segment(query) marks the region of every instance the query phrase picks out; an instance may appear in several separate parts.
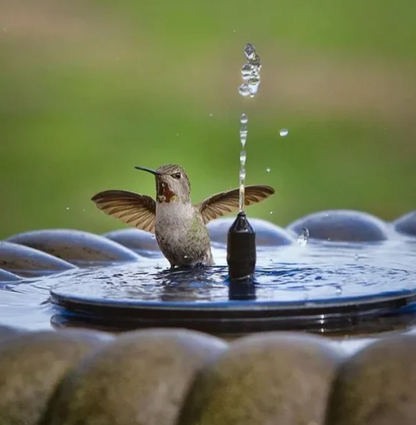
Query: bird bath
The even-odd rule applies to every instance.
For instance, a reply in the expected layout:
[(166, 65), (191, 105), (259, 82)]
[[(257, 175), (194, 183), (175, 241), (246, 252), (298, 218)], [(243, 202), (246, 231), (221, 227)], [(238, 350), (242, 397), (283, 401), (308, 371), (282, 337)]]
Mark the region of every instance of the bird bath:
[[(252, 279), (244, 281), (231, 281), (227, 259), (227, 232), (235, 219), (215, 219), (209, 225), (215, 265), (203, 268), (168, 270), (168, 262), (149, 233), (135, 229), (125, 229), (100, 236), (73, 230), (49, 230), (19, 234), (0, 244), (0, 287), (2, 291), (0, 317), (0, 323), (35, 330), (48, 328), (85, 327), (116, 331), (153, 327), (182, 327), (225, 336), (272, 330), (296, 330), (339, 335), (366, 334), (406, 328), (412, 325), (416, 318), (416, 213), (410, 213), (391, 224), (361, 212), (336, 210), (316, 213), (293, 222), (285, 229), (261, 220), (249, 219), (256, 233), (257, 261)], [(143, 209), (143, 195), (134, 195), (136, 200), (141, 197), (141, 214), (122, 211), (109, 199), (94, 198), (102, 209), (144, 230), (153, 230), (154, 199)], [(259, 89), (261, 62), (253, 46), (248, 44), (245, 50), (247, 61), (241, 69), (243, 81), (238, 93), (247, 98), (255, 97)], [(240, 158), (239, 211), (243, 214), (243, 199), (249, 199), (249, 189), (245, 186), (246, 143), (248, 117), (243, 113), (240, 118)], [(273, 193), (273, 189), (264, 186), (256, 198), (263, 199)], [(162, 181), (160, 196), (166, 201), (166, 187)], [(172, 254), (186, 243), (168, 246)], [(288, 129), (280, 130), (280, 137), (288, 136)], [(144, 209), (147, 213), (144, 222), (139, 223)], [(176, 172), (172, 176), (184, 177), (183, 173)], [(131, 193), (123, 192), (123, 196), (132, 197)], [(120, 190), (109, 195), (120, 195)]]
[[(228, 281), (225, 238), (233, 219), (219, 219), (209, 226), (216, 266), (205, 268), (169, 270), (168, 263), (149, 234), (132, 229), (120, 230), (103, 237), (77, 231), (42, 231), (17, 235), (8, 241), (49, 252), (77, 266), (64, 270), (33, 270), (29, 275), (16, 267), (17, 257), (1, 264), (5, 270), (29, 277), (7, 280), (7, 276), (1, 278), (2, 300), (0, 323), (34, 329), (70, 327), (86, 327), (116, 331), (153, 327), (183, 327), (225, 336), (231, 336), (267, 330), (299, 330), (340, 335), (365, 334), (409, 327), (416, 318), (416, 238), (395, 231), (394, 226), (363, 213), (348, 211), (328, 211), (305, 217), (284, 229), (261, 220), (250, 219), (257, 234), (257, 263), (253, 282), (237, 283)], [(306, 245), (297, 243), (295, 229), (309, 228), (310, 238)], [(0, 259), (5, 257), (7, 246), (0, 253)]]

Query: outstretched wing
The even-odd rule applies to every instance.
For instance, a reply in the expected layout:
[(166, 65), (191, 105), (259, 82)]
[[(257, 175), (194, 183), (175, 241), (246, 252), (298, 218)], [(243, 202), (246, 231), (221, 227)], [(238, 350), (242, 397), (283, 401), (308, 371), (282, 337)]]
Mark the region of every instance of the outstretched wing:
[[(237, 210), (239, 207), (239, 189), (234, 189), (232, 190), (214, 195), (202, 202), (196, 205), (203, 217), (204, 224), (206, 224), (210, 221)], [(274, 189), (272, 187), (263, 185), (255, 185), (245, 187), (245, 198), (244, 205), (247, 206), (258, 203), (266, 199), (270, 196), (275, 193)]]
[(148, 196), (142, 195), (127, 191), (117, 190), (108, 190), (96, 194), (92, 199), (96, 206), (106, 214), (117, 218), (126, 224), (151, 233), (154, 233), (155, 225), (155, 220), (156, 204), (155, 200)]

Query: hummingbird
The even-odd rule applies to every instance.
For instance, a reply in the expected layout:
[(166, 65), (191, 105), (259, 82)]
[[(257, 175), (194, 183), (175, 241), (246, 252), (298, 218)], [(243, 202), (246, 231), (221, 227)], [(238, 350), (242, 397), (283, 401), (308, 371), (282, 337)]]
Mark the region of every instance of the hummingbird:
[[(211, 248), (211, 242), (206, 223), (239, 209), (239, 188), (215, 194), (197, 204), (193, 204), (191, 200), (191, 184), (187, 172), (181, 166), (174, 164), (165, 164), (155, 170), (135, 165), (136, 169), (154, 174), (156, 182), (156, 200), (149, 196), (122, 190), (109, 190), (103, 191), (93, 196), (92, 200), (98, 208), (106, 214), (120, 220), (124, 223), (141, 230), (154, 234), (162, 253), (169, 262), (172, 269), (176, 267), (210, 266), (214, 264)], [(254, 185), (245, 187), (245, 196), (244, 205), (248, 206), (262, 201), (275, 193), (272, 187), (264, 185)]]

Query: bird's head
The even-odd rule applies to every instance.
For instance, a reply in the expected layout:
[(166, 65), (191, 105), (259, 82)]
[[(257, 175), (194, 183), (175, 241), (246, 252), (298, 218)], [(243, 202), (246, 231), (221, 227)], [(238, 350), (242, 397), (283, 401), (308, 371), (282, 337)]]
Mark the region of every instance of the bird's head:
[(177, 164), (167, 164), (161, 166), (155, 170), (139, 166), (134, 167), (137, 169), (148, 172), (155, 175), (156, 183), (156, 201), (160, 203), (181, 202), (190, 202), (190, 183), (189, 178), (185, 170)]

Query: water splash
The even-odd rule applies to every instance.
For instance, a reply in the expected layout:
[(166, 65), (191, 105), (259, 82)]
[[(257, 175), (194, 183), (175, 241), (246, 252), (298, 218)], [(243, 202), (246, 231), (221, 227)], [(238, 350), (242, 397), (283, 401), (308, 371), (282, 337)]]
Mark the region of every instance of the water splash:
[(297, 241), (300, 246), (304, 246), (307, 244), (309, 237), (309, 232), (307, 228), (302, 228), (298, 236)]
[(244, 208), (245, 188), (245, 182), (246, 174), (245, 170), (246, 156), (245, 145), (246, 143), (248, 130), (247, 129), (248, 118), (246, 114), (243, 113), (240, 118), (240, 140), (241, 144), (240, 159), (239, 187), (239, 211), (242, 212)]
[[(238, 89), (240, 94), (244, 97), (249, 96), (253, 98), (258, 91), (258, 87), (260, 83), (260, 73), (261, 65), (260, 58), (257, 53), (255, 48), (251, 43), (247, 43), (244, 49), (244, 53), (246, 57), (247, 62), (242, 66), (241, 71), (242, 78), (244, 82)], [(245, 181), (246, 175), (245, 166), (247, 157), (245, 147), (247, 139), (248, 130), (247, 129), (248, 119), (247, 115), (243, 113), (240, 118), (240, 141), (241, 145), (240, 158), (239, 189), (239, 211), (243, 212), (244, 208), (245, 190)]]
[(261, 63), (260, 58), (256, 51), (255, 47), (251, 43), (247, 43), (244, 49), (245, 54), (247, 62), (242, 66), (241, 71), (242, 78), (244, 82), (238, 89), (240, 94), (244, 97), (248, 96), (253, 97), (257, 94), (259, 88), (260, 82), (260, 77)]

